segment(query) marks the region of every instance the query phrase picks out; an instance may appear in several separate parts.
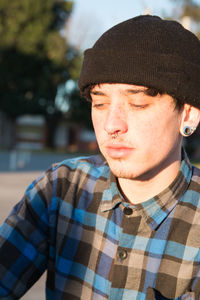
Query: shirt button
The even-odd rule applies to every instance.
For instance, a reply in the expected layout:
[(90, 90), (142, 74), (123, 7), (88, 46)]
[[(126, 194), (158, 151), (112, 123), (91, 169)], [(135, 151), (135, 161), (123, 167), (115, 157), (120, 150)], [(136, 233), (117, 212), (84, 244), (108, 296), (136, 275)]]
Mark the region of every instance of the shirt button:
[(125, 260), (127, 258), (128, 254), (126, 250), (122, 249), (118, 252), (118, 258), (121, 260)]
[(123, 211), (125, 215), (131, 215), (133, 213), (133, 209), (129, 207), (124, 207)]

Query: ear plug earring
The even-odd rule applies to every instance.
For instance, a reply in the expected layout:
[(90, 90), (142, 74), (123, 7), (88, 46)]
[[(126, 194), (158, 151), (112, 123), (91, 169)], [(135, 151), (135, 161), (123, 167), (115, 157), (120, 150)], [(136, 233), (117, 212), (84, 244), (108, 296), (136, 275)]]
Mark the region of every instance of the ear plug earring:
[(197, 129), (195, 127), (185, 126), (183, 129), (183, 134), (184, 136), (188, 136), (192, 135), (192, 133)]

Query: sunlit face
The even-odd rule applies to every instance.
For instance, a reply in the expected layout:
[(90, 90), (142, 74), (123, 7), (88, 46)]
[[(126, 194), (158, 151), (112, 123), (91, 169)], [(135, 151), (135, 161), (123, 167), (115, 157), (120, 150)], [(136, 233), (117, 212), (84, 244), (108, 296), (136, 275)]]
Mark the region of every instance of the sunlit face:
[[(174, 162), (180, 159), (181, 145), (182, 139), (180, 133), (180, 127), (182, 115), (182, 111), (175, 109), (175, 103), (171, 96), (165, 94), (152, 97), (144, 93), (145, 87), (126, 84), (101, 84), (94, 87), (91, 92), (92, 104), (92, 118), (93, 124), (100, 150), (106, 159), (113, 173), (118, 177), (131, 179), (138, 178), (150, 178)], [(111, 135), (115, 132), (119, 133), (114, 140)]]

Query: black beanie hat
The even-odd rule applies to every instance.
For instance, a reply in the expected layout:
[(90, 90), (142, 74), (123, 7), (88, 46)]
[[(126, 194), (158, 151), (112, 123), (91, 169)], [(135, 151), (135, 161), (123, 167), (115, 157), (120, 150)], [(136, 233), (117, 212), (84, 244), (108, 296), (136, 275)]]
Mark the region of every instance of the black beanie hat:
[(104, 33), (97, 41), (91, 49), (87, 49), (84, 54), (84, 59), (79, 81), (79, 87), (82, 94), (85, 88), (91, 84), (106, 83), (121, 83), (141, 85), (154, 88), (172, 95), (183, 102), (187, 103), (200, 108), (200, 42), (196, 36), (191, 32), (187, 30), (179, 23), (175, 21), (164, 20), (157, 16), (145, 15), (141, 15), (123, 22), (113, 27)]

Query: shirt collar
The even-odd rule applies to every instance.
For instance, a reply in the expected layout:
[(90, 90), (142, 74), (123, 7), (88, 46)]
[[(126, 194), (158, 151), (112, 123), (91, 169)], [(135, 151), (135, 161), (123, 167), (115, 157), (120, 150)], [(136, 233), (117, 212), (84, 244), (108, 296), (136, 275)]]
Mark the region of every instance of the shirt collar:
[(142, 215), (152, 230), (155, 230), (163, 221), (170, 213), (176, 205), (179, 199), (186, 191), (191, 179), (192, 175), (192, 168), (186, 153), (183, 150), (182, 157), (183, 157), (178, 174), (172, 183), (163, 191), (154, 197), (140, 204), (134, 205), (130, 204), (126, 202), (118, 189), (116, 179), (106, 164), (104, 175), (107, 179), (106, 183), (106, 187), (102, 195), (102, 199), (100, 207), (101, 211), (105, 211), (113, 209), (121, 203), (125, 206), (130, 206), (137, 210), (137, 214)]

